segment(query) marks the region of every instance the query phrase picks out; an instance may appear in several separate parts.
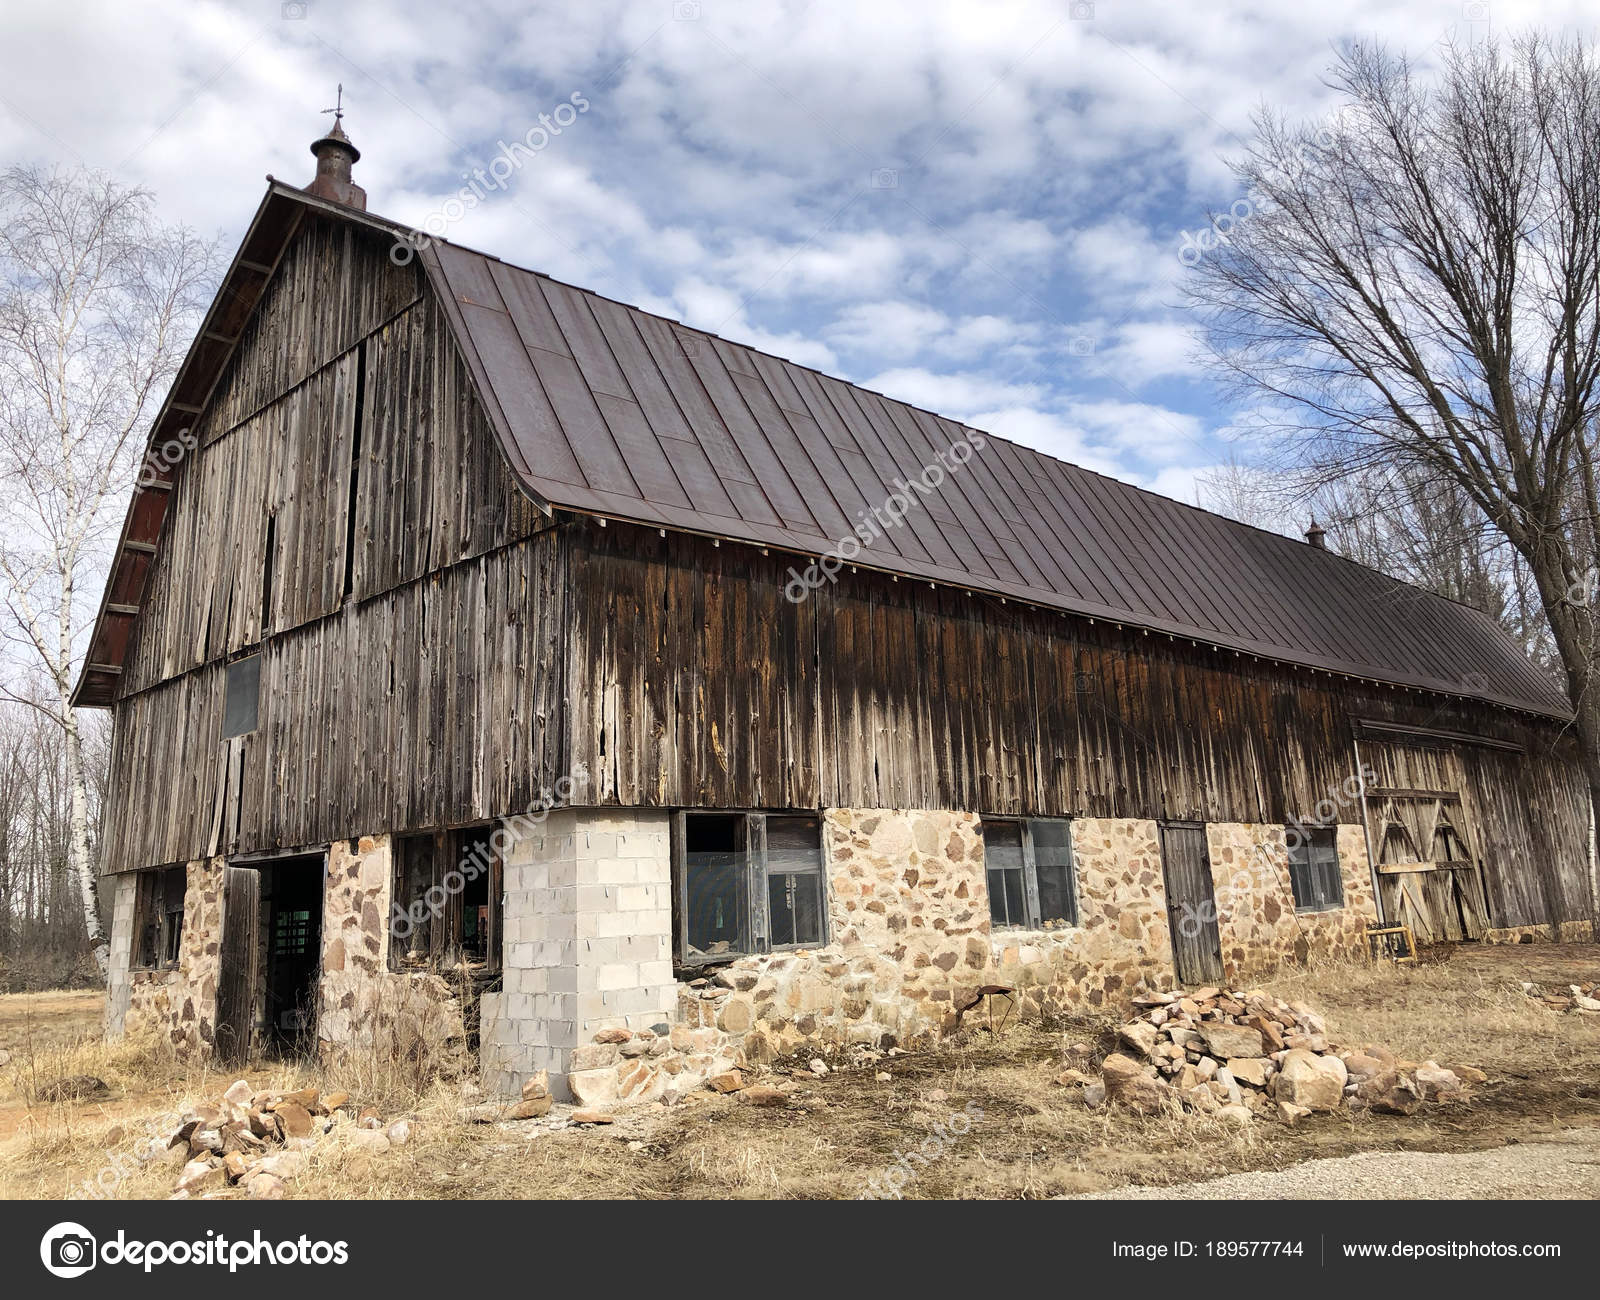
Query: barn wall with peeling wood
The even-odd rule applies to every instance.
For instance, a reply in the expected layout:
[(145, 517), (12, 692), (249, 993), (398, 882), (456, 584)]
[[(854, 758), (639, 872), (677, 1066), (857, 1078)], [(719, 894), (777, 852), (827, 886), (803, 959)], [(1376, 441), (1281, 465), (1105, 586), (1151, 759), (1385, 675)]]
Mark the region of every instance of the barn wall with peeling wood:
[(1321, 549), (1187, 507), (804, 368), (372, 217), (349, 171), (358, 153), (336, 125), (307, 190), (273, 181), (155, 427), (76, 696), (116, 718), (104, 870), (115, 901), (110, 1030), (155, 1029), (186, 1049), (220, 1054), (460, 1047), (501, 1093), (546, 1070), (559, 1093), (593, 1103), (657, 1096), (809, 1043), (913, 1046), (938, 1040), (972, 1014), (1037, 1016), (1121, 1001), (1154, 984), (1226, 982), (1280, 962), (1366, 952), (1369, 926), (1408, 924), (1419, 942), (1593, 938), (1596, 902), (1588, 801), (1561, 697), (1488, 616), (1388, 579)]

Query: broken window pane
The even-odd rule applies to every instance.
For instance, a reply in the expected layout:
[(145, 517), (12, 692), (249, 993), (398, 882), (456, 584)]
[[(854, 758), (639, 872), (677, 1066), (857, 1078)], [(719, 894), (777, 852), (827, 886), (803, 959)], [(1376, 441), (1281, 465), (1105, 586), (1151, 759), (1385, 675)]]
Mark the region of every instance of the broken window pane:
[(1046, 928), (1077, 923), (1076, 893), (1071, 846), (1070, 822), (1063, 819), (1041, 819), (1028, 822), (1036, 874), (1041, 924)]
[(183, 867), (169, 869), (163, 873), (164, 898), (162, 926), (162, 963), (170, 967), (178, 965), (180, 959), (186, 885), (186, 873)]
[(138, 877), (135, 900), (133, 967), (140, 969), (163, 969), (177, 966), (180, 958), (186, 873), (182, 866), (141, 872)]
[(432, 925), (434, 914), (426, 896), (434, 881), (434, 839), (432, 835), (416, 835), (398, 838), (394, 847), (393, 908), (389, 919), (392, 943), (391, 962), (396, 968), (406, 965), (420, 965), (432, 956)]
[(827, 942), (825, 886), (819, 816), (752, 813), (682, 813), (681, 851), (675, 862), (678, 889), (675, 920), (679, 936), (678, 956), (684, 964), (696, 965), (779, 948), (819, 946)]
[(137, 885), (135, 929), (136, 937), (135, 964), (138, 968), (153, 969), (160, 963), (160, 912), (154, 896), (159, 873), (140, 873)]
[(1343, 906), (1343, 891), (1334, 828), (1306, 828), (1290, 827), (1287, 834), (1291, 887), (1296, 908), (1301, 911), (1334, 909)]
[(459, 900), (452, 898), (446, 915), (454, 929), (447, 942), (469, 966), (480, 966), (487, 970), (498, 969), (500, 958), (498, 947), (500, 891), (497, 886), (498, 876), (490, 826), (459, 830), (450, 836), (450, 853), (440, 880), (448, 890), (454, 878), (451, 873), (459, 873)]
[(745, 818), (738, 815), (692, 815), (685, 818), (684, 879), (686, 902), (686, 958), (697, 960), (725, 955), (730, 956), (752, 951), (747, 884), (749, 872)]

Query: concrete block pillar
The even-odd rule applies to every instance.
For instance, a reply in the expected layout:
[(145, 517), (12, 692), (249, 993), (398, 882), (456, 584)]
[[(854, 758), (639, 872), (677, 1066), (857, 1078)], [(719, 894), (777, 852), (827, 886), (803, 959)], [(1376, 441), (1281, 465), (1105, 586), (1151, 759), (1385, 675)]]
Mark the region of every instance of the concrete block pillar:
[(109, 1041), (117, 1041), (123, 1037), (132, 988), (131, 958), (134, 939), (135, 907), (138, 877), (134, 872), (115, 876), (112, 886), (112, 912), (107, 993), (106, 1034)]
[(504, 868), (503, 989), (482, 1002), (481, 1052), (484, 1084), (493, 1095), (515, 1095), (530, 1073), (547, 1069), (555, 1096), (566, 1098), (571, 1053), (605, 1027), (650, 1028), (669, 1023), (677, 1000), (671, 960), (671, 894), (669, 814), (659, 811), (560, 809), (518, 835), (506, 851)]

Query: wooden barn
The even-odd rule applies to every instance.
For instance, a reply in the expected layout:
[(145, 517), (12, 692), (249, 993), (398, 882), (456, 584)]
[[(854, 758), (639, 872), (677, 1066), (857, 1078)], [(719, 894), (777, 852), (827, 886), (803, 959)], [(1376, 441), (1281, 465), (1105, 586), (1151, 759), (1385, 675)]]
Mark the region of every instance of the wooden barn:
[(75, 698), (115, 713), (104, 871), (114, 913), (111, 1031), (151, 1025), (184, 1048), (223, 1054), (458, 1045), (476, 1051), (488, 1086), (512, 1093), (536, 1070), (584, 1102), (655, 1096), (808, 1042), (912, 1046), (937, 1040), (975, 1010), (1033, 1016), (1123, 1000), (1147, 985), (1219, 981), (1312, 954), (1365, 951), (1368, 925), (1410, 924), (1419, 942), (1592, 938), (1596, 904), (1589, 803), (1561, 695), (1490, 618), (1299, 541), (1260, 531), (1101, 476), (834, 378), (372, 216), (349, 172), (358, 152), (336, 124), (307, 189), (272, 181), (154, 428)]

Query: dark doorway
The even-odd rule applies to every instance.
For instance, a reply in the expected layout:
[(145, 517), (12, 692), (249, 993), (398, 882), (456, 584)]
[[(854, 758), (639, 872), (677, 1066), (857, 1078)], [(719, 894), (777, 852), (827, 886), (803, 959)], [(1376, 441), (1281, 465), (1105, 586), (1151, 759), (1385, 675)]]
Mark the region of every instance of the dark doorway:
[(1178, 979), (1185, 984), (1220, 982), (1224, 978), (1216, 905), (1204, 824), (1168, 822), (1159, 826), (1169, 925)]
[(308, 1056), (316, 1048), (316, 1009), (321, 947), (320, 937), (325, 891), (323, 854), (227, 866), (226, 872), (217, 1033), (218, 1054), (226, 1063), (240, 1063), (257, 1053), (285, 1056)]
[(262, 1027), (264, 1049), (281, 1055), (302, 1056), (312, 1054), (316, 1045), (316, 1001), (321, 952), (320, 936), (324, 897), (323, 858), (319, 856), (278, 861), (262, 868), (262, 935), (264, 986)]

